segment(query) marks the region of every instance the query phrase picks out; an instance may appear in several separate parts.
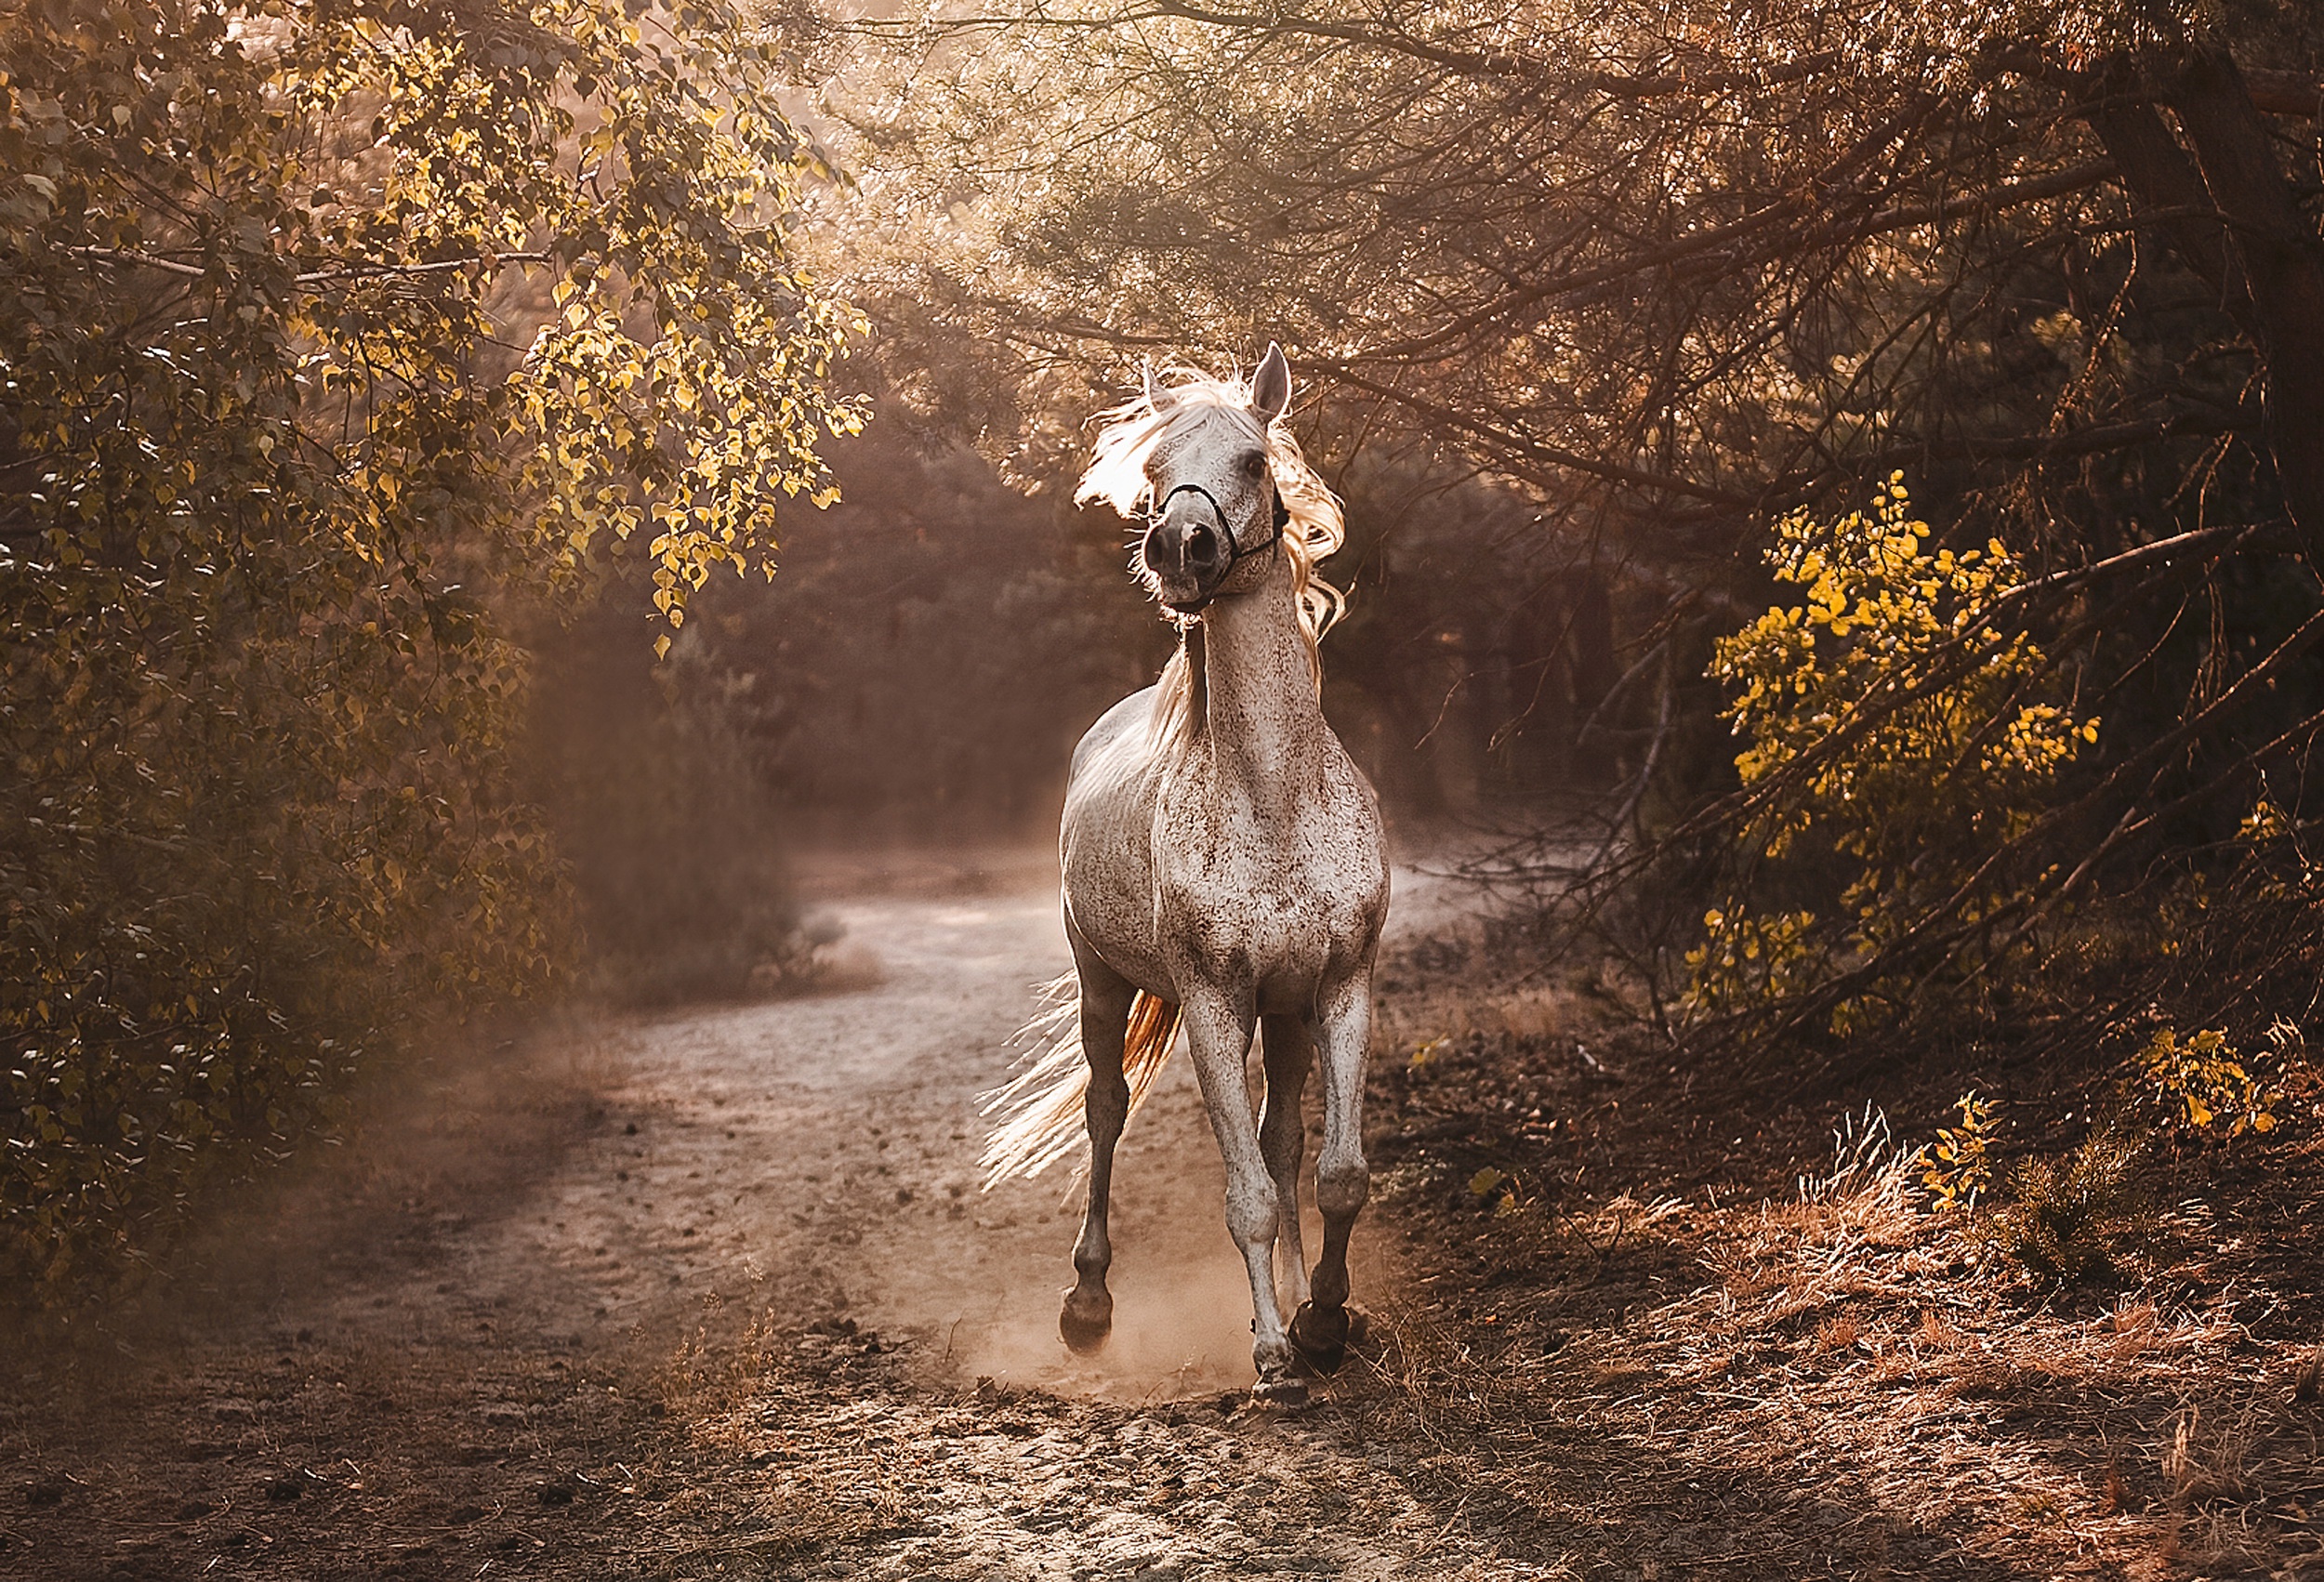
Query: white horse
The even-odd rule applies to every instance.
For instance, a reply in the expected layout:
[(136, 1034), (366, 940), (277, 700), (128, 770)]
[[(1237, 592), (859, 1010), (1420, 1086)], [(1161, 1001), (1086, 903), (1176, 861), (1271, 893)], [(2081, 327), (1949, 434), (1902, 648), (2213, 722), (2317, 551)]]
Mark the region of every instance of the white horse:
[[(1038, 1171), (1070, 1152), (1084, 1127), (1090, 1144), (1087, 1207), (1059, 1326), (1073, 1351), (1094, 1351), (1110, 1333), (1108, 1197), (1115, 1144), (1168, 1057), (1182, 1021), (1226, 1172), (1226, 1225), (1249, 1271), (1261, 1394), (1299, 1397), (1293, 1351), (1322, 1372), (1340, 1364), (1349, 1331), (1346, 1247), (1369, 1188), (1360, 1126), (1373, 963), (1388, 904), (1388, 877), (1375, 794), (1323, 718), (1317, 643), (1341, 602), (1312, 571), (1344, 537), (1340, 508), (1280, 422), (1289, 402), (1289, 369), (1272, 345), (1248, 388), (1181, 371), (1110, 414), (1076, 496), (1150, 519), (1132, 562), (1142, 581), (1180, 625), (1182, 642), (1156, 685), (1119, 702), (1085, 735), (1074, 757), (1062, 832), (1065, 925), (1076, 963), (1079, 1014), (987, 1110), (1008, 1112), (985, 1150), (989, 1181)], [(1299, 1178), (1306, 1139), (1300, 1103), (1308, 1068), (1320, 1056), (1326, 1121), (1314, 1187), (1325, 1243), (1311, 1281), (1302, 1264)], [(1255, 1024), (1263, 1031), (1264, 1110), (1255, 1127), (1244, 1075)]]

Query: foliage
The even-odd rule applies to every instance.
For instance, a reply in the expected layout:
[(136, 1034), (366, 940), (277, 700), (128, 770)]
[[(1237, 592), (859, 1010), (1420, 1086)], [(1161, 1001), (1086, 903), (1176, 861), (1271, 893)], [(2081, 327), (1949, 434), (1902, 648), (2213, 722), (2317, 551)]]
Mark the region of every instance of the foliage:
[(2171, 1026), (2158, 1027), (2133, 1058), (2137, 1072), (2164, 1114), (2166, 1125), (2227, 1138), (2272, 1131), (2279, 1123), (2274, 1110), (2280, 1095), (2249, 1073), (2222, 1030), (2201, 1029), (2181, 1045)]
[[(1995, 512), (2077, 534), (2076, 502), (2150, 472), (2166, 493), (2185, 467), (2241, 489), (2245, 459), (2217, 443), (2265, 346), (2312, 345), (2324, 327), (2242, 310), (2233, 270), (2200, 310), (2166, 281), (2219, 278), (2216, 234), (2177, 218), (2142, 249), (2132, 213), (2222, 199), (2170, 183), (2231, 155), (2214, 122), (2265, 138), (2256, 102), (2308, 115), (2296, 72), (2324, 63), (2324, 23), (2283, 7), (2111, 5), (1863, 7), (1814, 0), (1771, 8), (1733, 0), (1463, 6), (1408, 0), (1353, 9), (1305, 1), (1257, 11), (1077, 1), (873, 17), (834, 7), (821, 19), (830, 107), (878, 178), (839, 212), (833, 259), (880, 319), (908, 395), (1003, 444), (1037, 478), (1076, 442), (1074, 424), (1127, 363), (1157, 350), (1243, 357), (1278, 337), (1360, 431), (1415, 430), (1533, 490), (1546, 520), (1581, 532), (1572, 550), (1607, 564), (1734, 546), (1759, 512), (1883, 475), (1905, 457), (1974, 469)], [(2316, 197), (2294, 170), (2266, 219), (2312, 235)], [(2158, 113), (2173, 98), (2217, 111), (2185, 118), (2186, 151)], [(2237, 52), (2255, 70), (2248, 85), (2227, 64), (2197, 83), (2186, 63)]]
[[(2002, 613), (2026, 582), (2020, 566), (1998, 540), (1960, 551), (1933, 546), (1899, 474), (1893, 474), (1872, 508), (1825, 524), (1804, 510), (1781, 518), (1766, 559), (1777, 582), (1802, 590), (1802, 603), (1772, 608), (1738, 633), (1717, 640), (1710, 670), (1731, 696), (1724, 714), (1746, 743), (1734, 760), (1749, 810), (1736, 823), (1743, 858), (1735, 898), (1705, 914), (1706, 942), (1687, 955), (1692, 1002), (1713, 1011), (1783, 1000), (1884, 954), (1939, 915), (1982, 923), (2009, 912), (2022, 875), (1993, 860), (2029, 827), (2079, 748), (2098, 740), (2098, 719), (2075, 718), (2043, 651)], [(1813, 908), (1760, 916), (1744, 897), (1763, 863), (1777, 862), (1812, 838), (1842, 862), (1822, 929)], [(1843, 1031), (1863, 1022), (1872, 996), (1895, 997), (1905, 991), (1875, 981), (1833, 1006), (1833, 1024)], [(1964, 951), (1956, 964), (1976, 966), (1980, 956)]]
[[(1524, 494), (1523, 522), (1470, 528), (1481, 553), (1526, 538), (1529, 637), (1581, 626), (1586, 603), (1610, 588), (1616, 618), (1593, 626), (1582, 759), (1620, 764), (1592, 850), (1552, 827), (1497, 867), (1613, 944), (1667, 1013), (1673, 968), (1715, 909), (1696, 1008), (1754, 1008), (1800, 1027), (1858, 1028), (1908, 1006), (1999, 1009), (2065, 935), (2152, 929), (2158, 876), (2205, 864), (2259, 774), (2294, 779), (2324, 720), (2310, 654), (2324, 637), (2314, 579), (2324, 521), (2324, 195), (2304, 156), (2324, 101), (2324, 9), (2237, 4), (1750, 5), (1740, 0), (1343, 7), (1300, 0), (1258, 10), (1076, 1), (824, 18), (832, 112), (873, 179), (833, 204), (832, 259), (876, 316), (904, 394), (980, 435), (1026, 479), (1063, 471), (1080, 419), (1150, 354), (1221, 362), (1280, 338), (1315, 388), (1301, 396), (1317, 455), (1418, 440)], [(1761, 608), (1763, 523), (1877, 487), (1904, 466), (1958, 547), (2010, 546), (1987, 587), (1943, 597), (1991, 616), (1928, 631), (1913, 661), (1932, 691), (1896, 708), (1829, 709), (1855, 671), (1763, 700), (1766, 797), (1731, 797), (1734, 757), (1706, 745), (1719, 704), (1691, 659)], [(1784, 860), (1756, 861), (1784, 796), (1823, 819)], [(1864, 653), (1863, 628), (1808, 625), (1824, 653)], [(1852, 769), (1898, 828), (1849, 811)], [(1924, 750), (1884, 774), (1875, 731)], [(1519, 686), (1490, 705), (1522, 720), (1538, 692)], [(2106, 751), (2075, 734), (2104, 705)], [(1512, 647), (1550, 672), (1545, 640)], [(1838, 848), (1855, 817), (1867, 854)]]
[(2104, 1278), (2114, 1272), (2120, 1246), (2145, 1228), (2147, 1217), (2138, 1174), (2146, 1154), (2145, 1144), (2117, 1128), (2105, 1127), (2060, 1159), (2034, 1158), (2022, 1163), (2011, 1179), (2012, 1200), (1992, 1214), (1986, 1233), (2000, 1250), (2039, 1278), (2067, 1285)]
[(1960, 1120), (1955, 1127), (1939, 1128), (1934, 1140), (1923, 1146), (1912, 1160), (1934, 1208), (1973, 1210), (1993, 1183), (1989, 1149), (1996, 1129), (1995, 1102), (1972, 1091), (1956, 1101)]
[(1524, 1206), (1519, 1199), (1517, 1182), (1514, 1177), (1498, 1167), (1487, 1166), (1473, 1172), (1465, 1186), (1471, 1200), (1496, 1219), (1505, 1219), (1523, 1212)]
[[(1037, 455), (1070, 442), (1090, 367), (1157, 348), (1248, 356), (1272, 335), (1322, 365), (1371, 422), (1403, 421), (1539, 487), (1562, 518), (1580, 492), (1645, 532), (1736, 521), (1775, 489), (1877, 474), (1865, 463), (1958, 420), (1998, 441), (2041, 435), (2053, 413), (2080, 428), (2155, 373), (2106, 359), (2108, 283), (2087, 276), (2063, 306), (2080, 344), (2060, 358), (2029, 347), (2023, 294), (2084, 239), (2119, 234), (2124, 196), (2075, 102), (2104, 62), (2215, 24), (2173, 15), (2131, 29), (2004, 8), (1736, 3), (1459, 6), (1404, 0), (1361, 11), (1305, 3), (1257, 13), (1086, 1), (827, 21), (826, 33), (851, 48), (827, 92), (879, 179), (849, 214), (844, 269), (909, 354), (913, 393)], [(2222, 25), (2286, 66), (2314, 52), (2315, 29), (2238, 18)], [(981, 332), (960, 358), (937, 354), (962, 329)]]
[(772, 543), (769, 499), (828, 487), (809, 444), (858, 420), (819, 381), (849, 315), (793, 266), (782, 223), (805, 160), (775, 101), (763, 53), (720, 4), (650, 19), (596, 0), (498, 6), (11, 0), (0, 7), (0, 1004), (9, 1135), (0, 1172), (0, 1259), (51, 1283), (155, 1238), (204, 1181), (278, 1155), (327, 1119), (331, 1093), (420, 1018), (535, 990), (565, 956), (552, 855), (507, 771), (526, 668), (500, 625), (512, 598), (570, 583), (590, 544), (648, 526), (673, 615), (710, 566), (762, 557)]

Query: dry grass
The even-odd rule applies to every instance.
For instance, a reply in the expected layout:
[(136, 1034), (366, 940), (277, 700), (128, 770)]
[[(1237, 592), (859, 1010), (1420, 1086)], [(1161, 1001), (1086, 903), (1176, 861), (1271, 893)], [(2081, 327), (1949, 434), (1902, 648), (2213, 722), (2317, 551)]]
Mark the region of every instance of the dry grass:
[(1632, 1562), (1675, 1575), (1803, 1575), (1835, 1566), (1856, 1575), (2179, 1575), (2225, 1567), (2316, 1568), (2324, 1549), (2304, 1510), (2322, 1495), (2316, 1412), (2283, 1387), (2285, 1358), (2253, 1340), (2227, 1301), (2174, 1308), (2135, 1292), (2095, 1312), (2043, 1300), (1953, 1220), (1920, 1213), (1898, 1164), (1839, 1191), (1733, 1211), (1620, 1197), (1571, 1215), (1545, 1242), (1612, 1262), (1657, 1235), (1695, 1248), (1703, 1277), (1692, 1288), (1569, 1334), (1561, 1322), (1573, 1298), (1553, 1285), (1503, 1298), (1489, 1325), (1395, 1314), (1380, 1381), (1422, 1432), (1462, 1454), (1462, 1477), (1556, 1531), (1584, 1518)]
[[(2029, 1276), (1988, 1219), (1930, 1211), (1907, 1158), (1972, 1081), (1948, 1071), (1897, 1094), (1920, 1118), (1895, 1139), (1862, 1097), (1816, 1116), (1729, 1093), (1696, 1099), (1668, 1053), (1594, 1037), (1580, 1022), (1534, 1035), (1493, 1031), (1492, 1015), (1469, 1006), (1462, 1036), (1421, 1064), (1386, 1061), (1375, 1099), (1394, 1119), (1382, 1218), (1407, 1225), (1428, 1260), (1413, 1307), (1390, 1314), (1370, 1410), (1445, 1445), (1472, 1496), (1533, 1523), (1538, 1545), (1581, 1545), (1630, 1576), (2219, 1576), (2247, 1575), (2324, 1582), (2324, 1369), (2317, 1345), (2324, 1259), (2299, 1227), (2316, 1222), (2319, 1127), (2312, 1091), (2296, 1132), (2259, 1146), (2134, 1159), (2139, 1193), (2112, 1195), (2108, 1181), (2069, 1183), (2092, 1207), (2094, 1285)], [(2085, 1093), (2018, 1098), (2014, 1134), (2069, 1158), (2080, 1133), (2047, 1115), (2091, 1114)], [(1525, 1212), (1494, 1220), (1463, 1206), (1459, 1185), (1486, 1162), (1519, 1181)], [(1405, 1005), (1397, 1020), (1419, 1033), (1432, 1022), (1426, 1005)], [(1839, 1132), (1828, 1154), (1808, 1140)]]

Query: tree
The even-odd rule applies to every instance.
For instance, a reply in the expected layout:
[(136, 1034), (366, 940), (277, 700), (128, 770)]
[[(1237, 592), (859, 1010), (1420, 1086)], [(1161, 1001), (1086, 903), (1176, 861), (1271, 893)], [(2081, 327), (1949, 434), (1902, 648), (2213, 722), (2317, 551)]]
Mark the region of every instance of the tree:
[[(1534, 496), (1547, 560), (1591, 566), (1649, 594), (1657, 614), (1619, 634), (1632, 721), (1669, 721), (1684, 750), (1644, 752), (1617, 806), (1644, 822), (1600, 849), (1598, 900), (1682, 851), (1700, 860), (1637, 950), (1643, 971), (1665, 979), (1710, 898), (1764, 863), (1762, 837), (1908, 700), (1879, 666), (1776, 767), (1649, 786), (1644, 775), (1731, 761), (1706, 746), (1718, 693), (1697, 684), (1716, 633), (1749, 621), (1775, 592), (1759, 552), (1770, 526), (1803, 504), (1830, 519), (1903, 470), (1943, 546), (2005, 544), (2024, 574), (1994, 617), (2042, 655), (1961, 727), (1964, 745), (2053, 691), (2107, 727), (2021, 818), (2000, 822), (2007, 893), (1926, 889), (1878, 929), (1880, 965), (1834, 938), (1830, 971), (1913, 986), (1946, 981), (1966, 926), (2017, 941), (2019, 974), (2069, 900), (2176, 870), (2237, 826), (2267, 777), (2293, 781), (2324, 718), (2307, 655), (2324, 632), (2317, 593), (2324, 258), (2313, 142), (2324, 105), (2324, 19), (2311, 7), (2069, 0), (2006, 6), (1487, 5), (1045, 1), (1006, 10), (835, 24), (827, 36), (856, 52), (830, 95), (866, 174), (848, 282), (912, 364), (942, 336), (972, 328), (984, 377), (926, 386), (923, 401), (961, 402), (986, 429), (1030, 436), (1021, 466), (1037, 471), (1072, 431), (1050, 414), (1079, 408), (1145, 352), (1226, 358), (1278, 336), (1320, 383), (1320, 424), (1348, 443), (1384, 428), (1420, 433)], [(1837, 928), (1847, 863), (1787, 881), (1827, 894), (1819, 926)], [(1964, 640), (1915, 683), (1942, 691), (1982, 663)], [(1833, 1005), (1821, 980), (1789, 1009), (1812, 1022)]]
[(714, 567), (762, 564), (774, 547), (775, 499), (828, 491), (812, 442), (862, 422), (825, 382), (853, 313), (797, 267), (786, 226), (811, 160), (777, 104), (765, 47), (718, 1), (663, 12), (589, 0), (414, 4), (404, 0), (13, 0), (0, 7), (0, 1022), (10, 1049), (0, 1224), (8, 1258), (57, 1275), (165, 1221), (200, 1179), (281, 1151), (311, 1126), (363, 1056), (397, 1043), (404, 1022), (529, 990), (561, 960), (555, 862), (506, 772), (525, 659), (502, 634), (509, 604), (573, 585), (593, 547), (633, 534), (645, 540), (670, 624)]

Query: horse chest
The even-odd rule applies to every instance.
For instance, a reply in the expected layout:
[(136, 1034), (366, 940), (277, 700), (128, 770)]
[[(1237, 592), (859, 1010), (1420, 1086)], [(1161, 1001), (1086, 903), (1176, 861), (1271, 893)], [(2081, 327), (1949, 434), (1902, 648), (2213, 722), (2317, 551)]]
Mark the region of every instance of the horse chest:
[(1384, 903), (1384, 871), (1375, 841), (1327, 806), (1302, 808), (1290, 818), (1214, 802), (1174, 810), (1166, 802), (1157, 816), (1155, 864), (1156, 944), (1178, 969), (1308, 993), (1352, 952), (1375, 937)]

